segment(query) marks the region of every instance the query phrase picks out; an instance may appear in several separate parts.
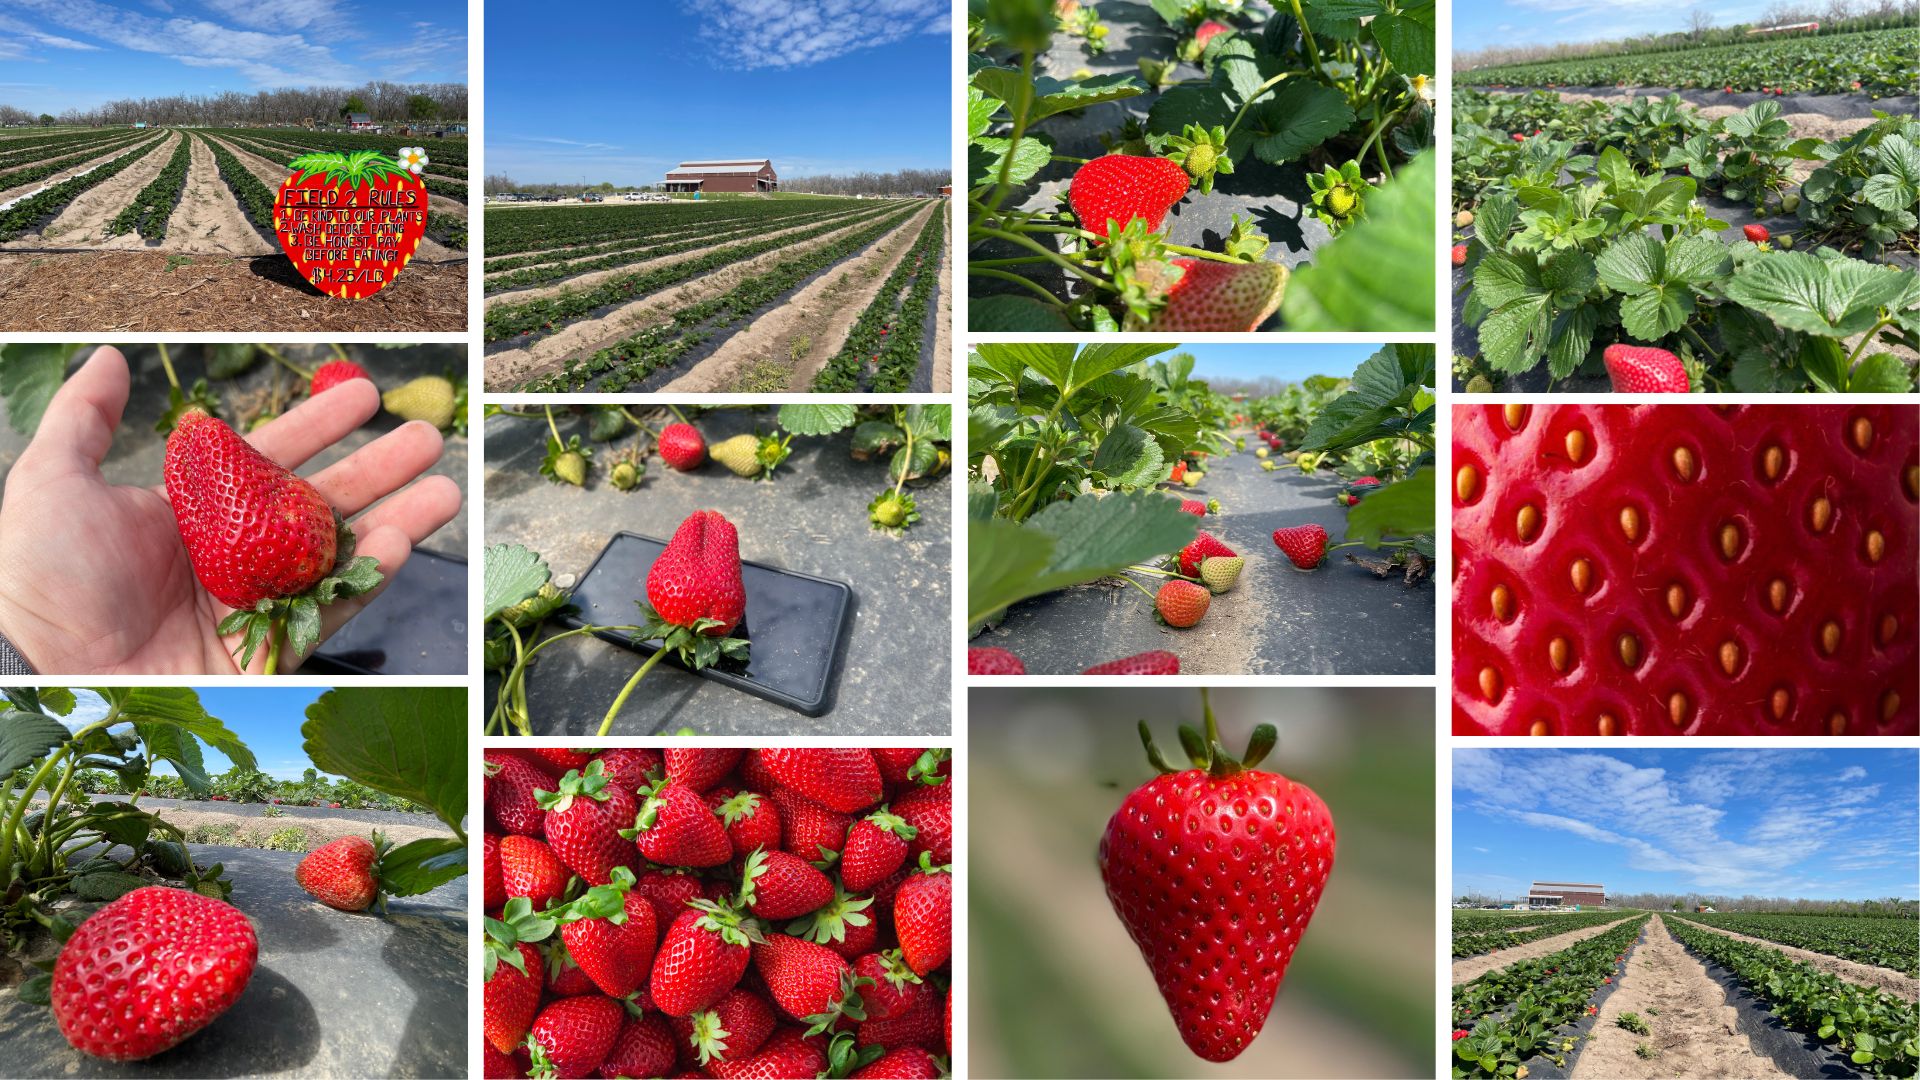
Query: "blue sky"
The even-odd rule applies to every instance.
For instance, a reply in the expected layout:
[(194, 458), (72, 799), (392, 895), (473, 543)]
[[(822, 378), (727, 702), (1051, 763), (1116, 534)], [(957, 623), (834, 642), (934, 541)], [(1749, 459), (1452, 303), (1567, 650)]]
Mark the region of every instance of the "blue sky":
[[(1253, 379), (1268, 377), (1297, 381), (1316, 374), (1347, 378), (1368, 357), (1379, 350), (1379, 344), (1237, 343), (1233, 344), (1183, 344), (1173, 351), (1192, 354), (1196, 358), (1195, 375), (1208, 380), (1228, 378)], [(1156, 358), (1165, 359), (1171, 352)]]
[(569, 15), (547, 4), (492, 4), (486, 18), (486, 166), (519, 182), (654, 183), (681, 160), (770, 158), (782, 177), (951, 166), (951, 75), (949, 5), (925, 0), (645, 0), (616, 9)]
[[(301, 725), (306, 720), (305, 709), (327, 691), (321, 687), (200, 688), (196, 689), (205, 711), (223, 721), (254, 754), (260, 770), (279, 779), (297, 779), (313, 764), (302, 749)], [(105, 702), (90, 691), (76, 690), (77, 706), (71, 715), (60, 719), (74, 730), (106, 716)], [(201, 744), (208, 774), (225, 773), (233, 763), (215, 748)], [(154, 771), (171, 775), (175, 770), (163, 762)]]
[[(1453, 41), (1456, 54), (1501, 45), (1536, 45), (1616, 40), (1651, 33), (1667, 33), (1687, 29), (1691, 5), (1661, 0), (1473, 0), (1453, 5)], [(1743, 0), (1732, 3), (1705, 5), (1719, 27), (1756, 22), (1772, 0)]]
[[(375, 80), (398, 82), (465, 82), (467, 77), (466, 0), (400, 0), (392, 5), (363, 0), (0, 0), (0, 103), (53, 113), (121, 99), (327, 85), (356, 86)], [(577, 21), (556, 20), (577, 31)]]
[(1899, 749), (1557, 750), (1461, 748), (1453, 751), (1453, 893), (1476, 891), (1508, 898), (1523, 896), (1532, 880), (1598, 882), (1612, 893), (1649, 892), (1826, 899), (1913, 898), (1920, 875), (1920, 796), (1915, 789), (1920, 753)]

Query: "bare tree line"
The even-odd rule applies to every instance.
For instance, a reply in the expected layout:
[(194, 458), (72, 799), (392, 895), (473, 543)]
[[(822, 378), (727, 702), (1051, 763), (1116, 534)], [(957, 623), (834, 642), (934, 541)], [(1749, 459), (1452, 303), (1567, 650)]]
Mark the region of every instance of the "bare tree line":
[[(908, 169), (890, 173), (864, 173), (792, 178), (781, 178), (780, 187), (786, 191), (833, 195), (908, 195), (916, 192), (932, 194), (951, 182), (951, 173), (930, 169)], [(605, 193), (658, 190), (659, 185), (617, 185), (606, 181), (584, 186), (578, 183), (521, 183), (504, 174), (489, 174), (483, 181), (483, 194), (490, 195), (509, 193), (527, 195), (572, 195), (583, 191)]]
[[(340, 122), (342, 111), (365, 112), (376, 122), (463, 121), (467, 118), (468, 88), (464, 83), (407, 84), (376, 81), (354, 89), (338, 87), (279, 88), (249, 94), (231, 91), (213, 95), (182, 95), (114, 101), (90, 110), (69, 109), (52, 118), (62, 125), (123, 126), (143, 122), (154, 125), (229, 126), (298, 125), (310, 119), (321, 124)], [(0, 127), (41, 122), (45, 116), (0, 103)]]
[[(1825, 915), (1920, 919), (1920, 901), (1898, 898), (1867, 900), (1816, 900), (1751, 896), (1734, 897), (1694, 892), (1681, 894), (1660, 893), (1610, 894), (1607, 899), (1610, 908), (1658, 911), (1692, 911), (1701, 906), (1709, 906), (1720, 912)], [(1509, 902), (1524, 903), (1524, 898), (1509, 901), (1477, 892), (1460, 895), (1459, 900), (1476, 906)]]
[(1686, 30), (1605, 41), (1540, 45), (1502, 45), (1469, 52), (1455, 51), (1455, 71), (1495, 66), (1673, 51), (1680, 49), (1726, 45), (1752, 40), (1747, 33), (1751, 29), (1818, 21), (1820, 35), (1920, 26), (1920, 0), (1828, 0), (1824, 5), (1776, 0), (1757, 21), (1716, 28), (1711, 10), (1698, 5), (1688, 12)]

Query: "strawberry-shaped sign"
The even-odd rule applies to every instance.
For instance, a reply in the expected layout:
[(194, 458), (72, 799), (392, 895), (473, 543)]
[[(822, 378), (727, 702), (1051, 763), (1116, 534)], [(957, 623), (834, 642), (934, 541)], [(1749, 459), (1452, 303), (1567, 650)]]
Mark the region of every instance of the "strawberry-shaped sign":
[(406, 167), (372, 150), (349, 153), (309, 153), (290, 162), (294, 171), (281, 187), (273, 210), (277, 240), (304, 278), (325, 294), (347, 299), (366, 299), (390, 283), (412, 258), (424, 234), (429, 196), (416, 172), (426, 163), (423, 153), (408, 154)]

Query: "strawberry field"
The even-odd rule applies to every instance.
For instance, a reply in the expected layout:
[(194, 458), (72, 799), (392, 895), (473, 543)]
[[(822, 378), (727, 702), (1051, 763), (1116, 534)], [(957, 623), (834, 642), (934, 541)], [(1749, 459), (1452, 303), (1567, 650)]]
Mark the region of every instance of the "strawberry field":
[(1911, 393), (1920, 380), (1920, 124), (1911, 116), (1868, 113), (1845, 123), (1784, 111), (1777, 99), (1702, 108), (1676, 97), (1573, 101), (1551, 92), (1516, 94), (1463, 91), (1456, 95), (1454, 142), (1455, 388), (1469, 392), (1564, 390)]
[(1264, 398), (1230, 397), (1209, 387), (1190, 356), (1171, 344), (1104, 346), (981, 344), (970, 359), (969, 668), (973, 674), (1416, 673), (1432, 670), (1434, 492), (1431, 346), (1386, 345), (1347, 377), (1315, 376)]
[(971, 329), (978, 331), (1416, 331), (1431, 329), (1434, 5), (1302, 0), (1258, 11), (1238, 0), (1172, 2), (1012, 0), (974, 6), (969, 24), (967, 196)]
[[(465, 140), (384, 138), (298, 129), (106, 129), (0, 139), (0, 328), (81, 332), (114, 329), (207, 330), (283, 329), (297, 320), (308, 329), (371, 330), (464, 330), (467, 238)], [(404, 143), (432, 142), (422, 179), (430, 198), (425, 241), (394, 285), (364, 304), (315, 303), (321, 296), (290, 266), (274, 234), (273, 201), (293, 159), (306, 152), (364, 150), (396, 154)]]
[(678, 390), (691, 392), (862, 391), (889, 393), (938, 390), (950, 384), (947, 344), (951, 321), (946, 207), (943, 201), (780, 196), (635, 205), (502, 206), (488, 209), (485, 336), (489, 387), (537, 392)]
[(947, 728), (951, 466), (949, 406), (788, 405), (777, 409), (594, 406), (489, 408), (486, 476), (489, 547), (485, 574), (487, 733), (550, 735), (659, 734), (688, 728), (705, 735), (804, 730), (835, 734), (929, 733)]
[(1645, 54), (1484, 67), (1458, 73), (1457, 81), (1464, 86), (1537, 88), (1546, 87), (1646, 87), (1719, 90), (1730, 92), (1758, 90), (1827, 93), (1859, 92), (1874, 98), (1912, 98), (1920, 84), (1920, 29), (1898, 28), (1859, 33), (1745, 42), (1736, 45)]

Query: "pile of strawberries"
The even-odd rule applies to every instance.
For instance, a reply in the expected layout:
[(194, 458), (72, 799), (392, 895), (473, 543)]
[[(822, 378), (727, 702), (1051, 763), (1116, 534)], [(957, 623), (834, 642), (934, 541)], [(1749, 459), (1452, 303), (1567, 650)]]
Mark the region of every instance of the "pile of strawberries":
[(485, 752), (484, 905), (487, 911), (483, 1001), (486, 1077), (937, 1077), (951, 1046), (952, 772), (947, 750), (918, 748), (675, 748), (502, 749)]

